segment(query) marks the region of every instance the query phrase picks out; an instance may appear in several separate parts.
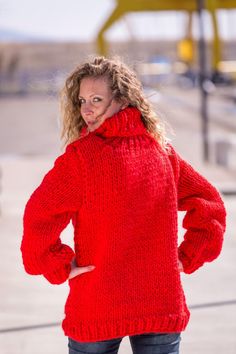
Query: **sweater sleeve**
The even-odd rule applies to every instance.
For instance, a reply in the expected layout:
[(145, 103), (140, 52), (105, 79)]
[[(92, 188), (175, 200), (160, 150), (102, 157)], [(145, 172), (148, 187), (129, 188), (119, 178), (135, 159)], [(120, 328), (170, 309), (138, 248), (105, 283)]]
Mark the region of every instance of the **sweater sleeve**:
[(183, 241), (179, 246), (178, 251), (179, 258), (183, 265), (184, 272), (189, 274), (194, 272), (206, 262), (210, 262), (217, 258), (221, 251), (223, 242), (223, 237), (226, 227), (226, 212), (224, 203), (217, 189), (205, 178), (175, 152), (179, 169), (179, 176), (177, 185), (178, 201), (178, 210), (186, 212), (184, 217), (182, 226), (186, 230)]
[(60, 284), (67, 280), (71, 269), (71, 261), (74, 256), (74, 251), (67, 245), (62, 243), (60, 237), (61, 232), (69, 223), (73, 214), (79, 210), (82, 202), (80, 167), (79, 166), (80, 160), (71, 144), (67, 146), (66, 151), (55, 160), (54, 165), (46, 174), (40, 184), (31, 195), (25, 207), (23, 218), (23, 235), (21, 245), (21, 249), (24, 267), (27, 273), (34, 275), (42, 274), (51, 284)]

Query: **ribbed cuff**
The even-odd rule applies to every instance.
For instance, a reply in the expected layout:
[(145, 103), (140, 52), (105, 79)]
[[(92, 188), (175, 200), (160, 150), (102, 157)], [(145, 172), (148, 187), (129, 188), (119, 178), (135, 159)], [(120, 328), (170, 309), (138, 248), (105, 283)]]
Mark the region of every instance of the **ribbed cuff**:
[(44, 277), (52, 284), (56, 284), (58, 285), (63, 283), (68, 279), (71, 269), (71, 263), (68, 263), (63, 265), (62, 264), (61, 268), (55, 269), (43, 274)]
[(75, 255), (73, 250), (67, 244), (63, 244), (59, 243), (51, 246), (49, 250), (44, 254), (42, 258), (43, 264), (42, 273), (49, 282), (53, 284), (60, 284), (66, 281), (68, 277), (71, 270), (71, 261)]
[(58, 243), (53, 245), (42, 254), (38, 249), (37, 253), (28, 251), (28, 252), (24, 251), (22, 246), (22, 250), (23, 260), (24, 266), (27, 273), (33, 275), (37, 275), (42, 274), (50, 283), (55, 284), (60, 284), (64, 282), (68, 279), (71, 268), (71, 262), (75, 255), (74, 251), (68, 245), (57, 242)]
[(186, 255), (182, 250), (180, 247), (178, 250), (178, 257), (182, 264), (184, 273), (189, 274), (193, 273), (195, 271), (203, 265), (204, 261), (197, 261), (196, 256), (197, 255), (192, 254), (191, 257)]

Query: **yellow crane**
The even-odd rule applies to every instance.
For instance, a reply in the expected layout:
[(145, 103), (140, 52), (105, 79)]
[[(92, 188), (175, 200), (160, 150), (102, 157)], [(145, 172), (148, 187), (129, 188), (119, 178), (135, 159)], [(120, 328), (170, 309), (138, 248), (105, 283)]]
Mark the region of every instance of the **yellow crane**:
[[(197, 0), (116, 0), (116, 6), (111, 14), (102, 26), (97, 36), (97, 47), (100, 54), (106, 55), (108, 51), (107, 45), (104, 36), (105, 32), (117, 21), (123, 16), (131, 12), (154, 11), (186, 11), (189, 15), (189, 24), (187, 27), (186, 37), (179, 43), (178, 50), (180, 56), (185, 61), (189, 63), (193, 60), (194, 54), (194, 49), (191, 27), (192, 21), (191, 21), (193, 12), (197, 11)], [(217, 17), (216, 13), (218, 9), (236, 9), (236, 0), (205, 0), (205, 8), (209, 13), (211, 18), (213, 31), (213, 40), (212, 67), (213, 71), (218, 71), (221, 64), (221, 43), (219, 35)]]

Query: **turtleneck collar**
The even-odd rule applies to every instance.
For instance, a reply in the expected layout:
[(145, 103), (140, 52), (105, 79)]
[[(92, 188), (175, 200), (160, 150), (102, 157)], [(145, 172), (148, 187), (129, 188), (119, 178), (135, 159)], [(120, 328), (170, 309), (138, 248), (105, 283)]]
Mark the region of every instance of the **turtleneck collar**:
[[(96, 129), (88, 133), (93, 134), (100, 135), (105, 137), (124, 136), (130, 136), (143, 134), (147, 132), (146, 128), (141, 118), (141, 114), (139, 110), (135, 107), (128, 107), (108, 118)], [(88, 135), (87, 126), (86, 125), (81, 131), (81, 135)]]

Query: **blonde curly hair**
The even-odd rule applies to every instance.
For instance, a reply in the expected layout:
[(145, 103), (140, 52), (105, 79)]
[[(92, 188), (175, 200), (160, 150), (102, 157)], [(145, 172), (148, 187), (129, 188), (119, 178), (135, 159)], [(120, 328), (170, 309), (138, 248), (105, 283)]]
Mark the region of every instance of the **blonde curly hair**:
[(144, 124), (149, 133), (154, 137), (163, 148), (168, 150), (167, 144), (169, 140), (165, 135), (165, 128), (164, 123), (156, 114), (151, 104), (144, 95), (142, 85), (134, 71), (133, 71), (116, 56), (111, 59), (100, 56), (96, 56), (91, 59), (77, 66), (74, 70), (68, 77), (65, 82), (64, 86), (59, 93), (62, 124), (61, 139), (64, 139), (64, 146), (80, 138), (81, 136), (80, 132), (86, 124), (82, 117), (80, 110), (79, 97), (81, 79), (89, 77), (95, 78), (102, 77), (107, 77), (113, 96), (116, 100), (120, 100), (122, 98), (126, 99), (130, 106), (136, 107), (141, 113), (141, 117)]

